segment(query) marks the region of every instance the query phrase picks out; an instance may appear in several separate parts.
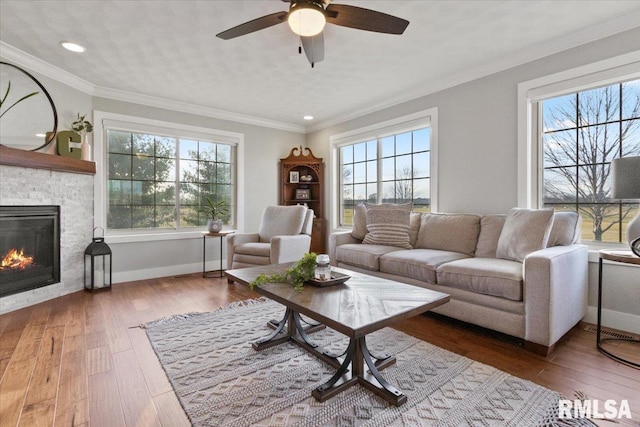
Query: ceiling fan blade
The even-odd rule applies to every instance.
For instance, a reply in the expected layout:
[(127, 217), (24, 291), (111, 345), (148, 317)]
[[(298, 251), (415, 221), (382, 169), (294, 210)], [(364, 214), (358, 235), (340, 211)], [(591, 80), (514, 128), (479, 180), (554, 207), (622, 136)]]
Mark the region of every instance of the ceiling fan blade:
[(324, 38), (322, 33), (318, 34), (318, 35), (310, 37), (300, 37), (303, 47), (305, 53), (309, 61), (313, 65), (321, 61), (324, 59)]
[(285, 22), (288, 12), (278, 12), (255, 19), (224, 31), (215, 36), (225, 40), (226, 40), (251, 33)]
[(337, 25), (351, 28), (369, 31), (392, 34), (402, 34), (409, 24), (409, 21), (397, 17), (373, 10), (348, 5), (331, 3), (326, 7), (327, 15), (327, 22)]

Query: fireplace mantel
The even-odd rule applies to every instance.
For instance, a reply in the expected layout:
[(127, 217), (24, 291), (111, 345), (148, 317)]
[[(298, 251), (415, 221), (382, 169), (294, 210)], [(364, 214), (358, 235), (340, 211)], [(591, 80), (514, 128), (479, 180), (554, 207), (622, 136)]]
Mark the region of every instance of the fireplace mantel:
[(95, 174), (96, 170), (95, 163), (93, 162), (67, 157), (37, 152), (21, 150), (7, 147), (0, 145), (0, 165), (18, 166), (27, 168), (44, 169), (55, 171), (83, 174)]

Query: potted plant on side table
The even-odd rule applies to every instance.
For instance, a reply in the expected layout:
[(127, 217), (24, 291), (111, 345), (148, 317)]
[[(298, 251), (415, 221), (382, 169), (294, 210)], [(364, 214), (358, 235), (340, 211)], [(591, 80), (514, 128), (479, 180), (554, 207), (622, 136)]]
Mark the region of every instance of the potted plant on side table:
[(207, 224), (207, 228), (210, 233), (219, 233), (222, 229), (223, 223), (223, 219), (228, 215), (230, 206), (228, 202), (224, 200), (220, 200), (214, 203), (209, 197), (206, 198), (208, 207), (204, 208), (208, 211), (209, 217)]

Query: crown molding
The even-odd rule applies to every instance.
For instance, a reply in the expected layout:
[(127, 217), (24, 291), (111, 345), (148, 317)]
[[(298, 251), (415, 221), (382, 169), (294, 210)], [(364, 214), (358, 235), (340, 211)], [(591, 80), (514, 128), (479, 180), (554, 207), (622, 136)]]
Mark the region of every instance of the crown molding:
[(43, 75), (94, 97), (101, 97), (109, 99), (137, 104), (218, 119), (269, 128), (299, 133), (306, 133), (305, 126), (270, 120), (258, 117), (225, 111), (193, 104), (145, 95), (114, 89), (99, 86), (80, 78), (36, 57), (14, 47), (0, 40), (0, 56), (25, 68)]
[(30, 54), (16, 48), (4, 42), (0, 41), (0, 56), (32, 71), (36, 72), (87, 94), (92, 95), (95, 88), (93, 84), (61, 69)]
[(635, 11), (624, 16), (550, 42), (542, 43), (527, 49), (523, 49), (514, 54), (452, 76), (421, 85), (420, 89), (408, 91), (404, 94), (377, 104), (368, 104), (366, 108), (360, 109), (347, 116), (335, 117), (306, 126), (307, 133), (318, 131), (335, 125), (359, 118), (384, 109), (389, 108), (453, 87), (512, 68), (583, 45), (626, 31), (639, 28), (640, 16), (640, 11)]
[(305, 128), (304, 126), (265, 119), (253, 116), (236, 113), (192, 104), (125, 91), (103, 87), (96, 86), (93, 96), (159, 108), (224, 120), (270, 128), (299, 133), (305, 133)]

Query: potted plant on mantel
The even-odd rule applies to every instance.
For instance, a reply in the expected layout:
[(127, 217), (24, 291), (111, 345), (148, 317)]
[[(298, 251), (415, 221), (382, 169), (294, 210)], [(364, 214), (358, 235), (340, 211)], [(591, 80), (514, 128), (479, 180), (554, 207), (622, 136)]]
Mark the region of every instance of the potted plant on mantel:
[(88, 143), (87, 138), (87, 134), (93, 132), (93, 125), (87, 120), (85, 120), (86, 115), (81, 116), (79, 112), (78, 115), (77, 120), (73, 122), (71, 127), (74, 132), (78, 132), (81, 136), (81, 156), (82, 160), (91, 161), (91, 149)]
[(208, 206), (206, 209), (209, 214), (209, 218), (207, 222), (207, 228), (210, 233), (217, 233), (221, 231), (223, 226), (223, 218), (228, 215), (230, 207), (227, 201), (221, 200), (217, 202), (213, 202), (209, 197), (206, 198)]

